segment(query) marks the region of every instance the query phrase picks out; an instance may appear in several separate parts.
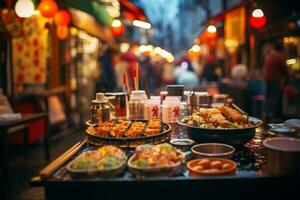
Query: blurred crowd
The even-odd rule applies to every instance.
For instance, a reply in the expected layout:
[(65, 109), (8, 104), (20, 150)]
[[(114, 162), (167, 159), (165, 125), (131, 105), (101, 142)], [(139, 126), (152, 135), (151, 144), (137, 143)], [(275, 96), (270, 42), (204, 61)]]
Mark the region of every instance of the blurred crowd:
[(262, 57), (263, 63), (261, 67), (250, 68), (243, 63), (240, 55), (238, 55), (236, 64), (229, 68), (224, 66), (224, 62), (217, 60), (215, 55), (212, 51), (205, 57), (200, 57), (196, 60), (192, 60), (185, 56), (178, 60), (173, 62), (169, 62), (165, 59), (159, 57), (148, 55), (137, 55), (131, 50), (124, 53), (118, 54), (112, 52), (108, 50), (105, 54), (101, 56), (99, 61), (101, 66), (101, 77), (98, 81), (97, 86), (97, 91), (109, 92), (122, 91), (122, 74), (125, 70), (128, 73), (130, 89), (134, 88), (133, 79), (137, 63), (139, 63), (140, 69), (139, 73), (140, 79), (140, 83), (142, 90), (147, 83), (152, 95), (158, 95), (161, 90), (164, 90), (166, 85), (171, 84), (177, 84), (184, 85), (186, 90), (190, 90), (207, 91), (213, 87), (217, 93), (228, 93), (242, 109), (252, 114), (257, 114), (264, 110), (264, 114), (267, 120), (271, 117), (282, 117), (282, 112), (281, 108), (284, 94), (286, 98), (292, 98), (296, 91), (288, 87), (288, 74), (283, 53), (282, 54), (283, 47), (279, 44), (273, 43), (265, 46)]

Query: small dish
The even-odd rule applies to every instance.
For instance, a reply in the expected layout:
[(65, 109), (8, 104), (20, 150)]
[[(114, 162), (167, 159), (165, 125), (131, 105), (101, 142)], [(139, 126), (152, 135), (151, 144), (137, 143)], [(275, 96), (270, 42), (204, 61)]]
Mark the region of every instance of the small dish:
[(182, 164), (184, 163), (185, 156), (180, 150), (167, 143), (162, 144), (154, 145), (147, 144), (138, 146), (134, 155), (130, 157), (128, 161), (128, 165), (129, 169), (134, 175), (139, 176), (173, 176), (181, 173), (183, 168)]
[(189, 176), (217, 176), (234, 175), (236, 171), (237, 165), (235, 162), (227, 159), (217, 158), (199, 158), (188, 162), (187, 167), (189, 171)]
[(171, 144), (177, 148), (182, 150), (183, 152), (188, 151), (190, 151), (190, 149), (195, 143), (195, 141), (191, 139), (185, 138), (176, 138), (178, 139), (174, 139), (170, 140), (170, 144)]
[(233, 157), (235, 150), (236, 149), (232, 146), (226, 144), (218, 143), (201, 143), (203, 144), (198, 144), (193, 146), (191, 149), (192, 153), (197, 157), (201, 158), (201, 157), (220, 158), (230, 159)]

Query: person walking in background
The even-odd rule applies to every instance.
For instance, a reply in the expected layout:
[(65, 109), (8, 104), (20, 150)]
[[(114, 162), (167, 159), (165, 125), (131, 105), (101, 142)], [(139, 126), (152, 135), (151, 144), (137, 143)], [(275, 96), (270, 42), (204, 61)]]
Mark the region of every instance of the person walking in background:
[(270, 47), (265, 53), (263, 71), (263, 76), (265, 83), (265, 113), (267, 122), (273, 117), (277, 118), (282, 117), (282, 111), (281, 113), (282, 105), (282, 91), (284, 84), (287, 80), (288, 76), (287, 68), (284, 57), (282, 52), (284, 47), (279, 43)]
[(188, 89), (192, 90), (198, 87), (199, 85), (199, 81), (197, 76), (191, 64), (188, 60), (184, 60), (179, 67), (182, 69), (178, 70), (178, 68), (175, 72), (175, 78), (176, 76), (175, 83), (175, 84), (184, 85), (186, 89)]
[(107, 49), (107, 50), (103, 55), (99, 57), (99, 60), (101, 68), (101, 72), (100, 77), (96, 85), (96, 91), (107, 92), (111, 92), (115, 90), (116, 88), (116, 79), (115, 70), (113, 62), (113, 53), (111, 49)]
[(218, 75), (216, 73), (217, 65), (215, 60), (215, 56), (213, 54), (209, 54), (206, 59), (206, 63), (205, 63), (201, 78), (206, 81), (209, 82), (217, 82), (218, 80)]

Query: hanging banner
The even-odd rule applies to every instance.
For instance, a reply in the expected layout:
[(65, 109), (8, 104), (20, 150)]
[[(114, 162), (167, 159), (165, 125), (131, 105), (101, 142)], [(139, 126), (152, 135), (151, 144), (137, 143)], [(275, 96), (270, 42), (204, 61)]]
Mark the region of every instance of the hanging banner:
[(46, 82), (46, 74), (48, 43), (48, 29), (44, 28), (44, 21), (42, 17), (36, 15), (25, 20), (22, 23), (21, 30), (22, 34), (12, 39), (12, 57), (14, 77), (14, 83), (21, 84), (42, 84)]
[(245, 42), (246, 22), (246, 11), (244, 6), (242, 6), (229, 12), (225, 15), (225, 45), (227, 40), (227, 44), (234, 44), (243, 45)]

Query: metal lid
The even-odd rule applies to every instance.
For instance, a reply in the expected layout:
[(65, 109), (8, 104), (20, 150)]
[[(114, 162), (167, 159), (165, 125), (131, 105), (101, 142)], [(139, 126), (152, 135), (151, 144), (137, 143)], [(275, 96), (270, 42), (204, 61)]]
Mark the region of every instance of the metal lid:
[(146, 90), (133, 90), (131, 94), (136, 95), (142, 95), (146, 94), (145, 91)]
[(170, 143), (175, 146), (192, 146), (195, 142), (194, 140), (187, 138), (177, 138), (179, 139), (174, 139), (170, 140)]
[(96, 99), (91, 102), (96, 103), (106, 103), (107, 101), (105, 98), (105, 97), (104, 93), (96, 93)]

